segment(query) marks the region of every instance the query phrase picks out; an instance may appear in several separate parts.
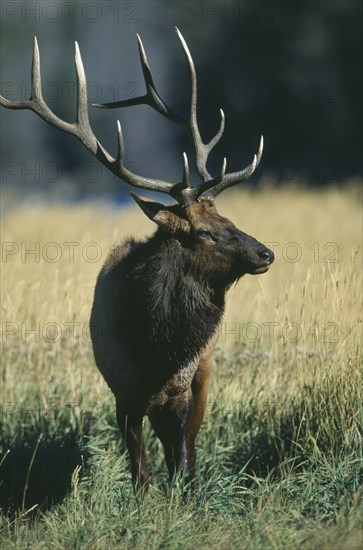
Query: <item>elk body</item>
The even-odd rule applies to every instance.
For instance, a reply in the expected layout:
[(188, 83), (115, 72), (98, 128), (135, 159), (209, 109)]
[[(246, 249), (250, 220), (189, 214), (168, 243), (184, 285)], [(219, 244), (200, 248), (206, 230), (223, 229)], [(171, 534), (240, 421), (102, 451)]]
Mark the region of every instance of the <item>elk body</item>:
[(184, 172), (182, 181), (176, 184), (135, 175), (124, 166), (124, 147), (121, 126), (118, 122), (118, 154), (114, 159), (97, 140), (89, 124), (85, 75), (79, 51), (76, 44), (76, 66), (78, 82), (78, 122), (68, 123), (60, 120), (46, 105), (42, 96), (38, 48), (35, 40), (31, 100), (16, 102), (1, 98), (1, 104), (8, 108), (30, 109), (55, 126), (77, 137), (100, 161), (121, 178), (134, 186), (169, 194), (177, 201), (170, 206), (132, 195), (143, 211), (157, 226), (155, 233), (144, 241), (128, 240), (113, 249), (101, 271), (96, 284), (90, 327), (96, 363), (115, 397), (117, 420), (129, 451), (133, 483), (145, 484), (148, 476), (142, 439), (143, 418), (147, 415), (163, 445), (170, 478), (178, 471), (188, 479), (193, 478), (196, 457), (195, 440), (202, 422), (206, 403), (211, 366), (211, 357), (224, 311), (225, 295), (229, 287), (243, 275), (265, 273), (274, 259), (272, 251), (234, 226), (232, 222), (218, 214), (214, 204), (215, 197), (228, 187), (244, 180), (253, 173), (262, 155), (262, 137), (258, 152), (250, 166), (239, 172), (227, 173), (225, 158), (218, 176), (211, 177), (206, 167), (208, 155), (224, 132), (224, 116), (221, 110), (221, 127), (209, 143), (204, 144), (200, 136), (197, 120), (197, 85), (194, 64), (182, 35), (177, 31), (187, 61), (191, 83), (189, 116), (185, 118), (170, 110), (157, 94), (143, 46), (139, 38), (139, 50), (147, 91), (146, 96), (99, 106), (104, 108), (123, 107), (147, 103), (164, 116), (188, 129), (194, 143), (197, 170), (202, 182), (198, 187), (190, 186), (188, 160), (184, 153)]

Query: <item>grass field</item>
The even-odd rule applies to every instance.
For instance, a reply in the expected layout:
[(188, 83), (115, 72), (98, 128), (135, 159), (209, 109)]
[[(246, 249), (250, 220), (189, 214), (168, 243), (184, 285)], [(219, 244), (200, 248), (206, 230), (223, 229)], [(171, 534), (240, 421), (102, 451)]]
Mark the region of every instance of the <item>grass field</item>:
[(243, 278), (229, 293), (227, 310), (215, 353), (214, 371), (205, 420), (197, 440), (198, 466), (195, 487), (183, 491), (178, 481), (169, 488), (161, 447), (146, 422), (146, 444), (153, 481), (146, 495), (133, 495), (127, 461), (115, 421), (113, 399), (94, 364), (87, 326), (96, 276), (112, 244), (128, 235), (145, 236), (154, 228), (138, 208), (116, 209), (107, 204), (11, 206), (2, 223), (2, 320), (0, 506), (4, 509), (0, 522), (0, 548), (32, 548), (263, 549), (361, 549), (363, 513), (362, 368), (362, 299), (361, 198), (355, 185), (318, 192), (294, 189), (266, 190), (259, 194), (237, 189), (218, 201), (219, 212), (231, 218), (239, 227), (275, 249), (276, 260), (268, 274)]

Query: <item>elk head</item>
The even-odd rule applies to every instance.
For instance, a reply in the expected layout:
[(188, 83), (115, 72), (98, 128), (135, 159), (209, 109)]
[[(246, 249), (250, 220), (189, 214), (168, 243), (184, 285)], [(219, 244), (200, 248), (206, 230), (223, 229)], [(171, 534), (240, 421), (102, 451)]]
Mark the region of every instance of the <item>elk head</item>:
[(189, 249), (191, 253), (190, 260), (194, 275), (199, 263), (199, 271), (203, 278), (224, 283), (223, 287), (228, 287), (233, 281), (246, 274), (258, 274), (266, 272), (274, 259), (273, 252), (268, 249), (254, 238), (239, 230), (230, 220), (219, 215), (213, 202), (208, 199), (200, 200), (184, 208), (177, 204), (168, 206), (143, 198), (131, 193), (134, 199), (147, 216), (159, 226), (161, 230), (181, 242), (185, 249)]

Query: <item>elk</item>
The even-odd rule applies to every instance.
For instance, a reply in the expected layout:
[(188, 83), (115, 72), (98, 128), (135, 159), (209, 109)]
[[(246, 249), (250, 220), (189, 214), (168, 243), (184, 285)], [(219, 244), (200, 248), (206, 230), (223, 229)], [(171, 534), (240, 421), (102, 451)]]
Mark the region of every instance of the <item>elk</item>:
[(178, 472), (188, 481), (194, 477), (196, 459), (195, 442), (205, 411), (211, 367), (211, 357), (223, 316), (226, 292), (233, 283), (246, 274), (260, 274), (266, 272), (274, 260), (274, 253), (252, 237), (241, 231), (229, 220), (218, 214), (214, 199), (227, 188), (245, 180), (254, 172), (262, 157), (263, 137), (251, 164), (239, 172), (226, 173), (226, 158), (217, 174), (212, 177), (207, 168), (208, 156), (224, 132), (224, 115), (222, 109), (219, 130), (207, 144), (202, 141), (197, 120), (197, 79), (193, 60), (182, 34), (176, 29), (187, 63), (190, 81), (189, 113), (185, 118), (171, 110), (162, 100), (156, 90), (143, 45), (138, 35), (139, 54), (146, 87), (146, 95), (135, 98), (96, 106), (104, 108), (122, 108), (145, 103), (171, 121), (185, 127), (191, 136), (195, 153), (196, 167), (201, 183), (197, 186), (190, 185), (188, 159), (185, 152), (183, 176), (180, 182), (172, 183), (135, 174), (127, 169), (124, 163), (125, 150), (121, 124), (117, 123), (118, 148), (115, 158), (100, 144), (92, 130), (89, 120), (86, 77), (78, 45), (75, 45), (75, 62), (77, 78), (77, 121), (72, 123), (61, 120), (48, 107), (42, 95), (39, 53), (36, 38), (34, 44), (31, 99), (24, 101), (9, 101), (1, 96), (1, 105), (13, 109), (30, 109), (52, 125), (76, 137), (104, 165), (120, 178), (135, 187), (167, 194), (174, 199), (174, 204), (166, 205), (131, 193), (139, 207), (157, 226), (154, 234), (145, 240), (129, 239), (113, 248), (99, 274), (95, 289), (90, 325), (95, 361), (115, 397), (117, 422), (129, 452), (133, 484), (144, 487), (148, 478), (142, 435), (144, 417), (148, 416), (156, 434), (162, 442), (170, 478)]

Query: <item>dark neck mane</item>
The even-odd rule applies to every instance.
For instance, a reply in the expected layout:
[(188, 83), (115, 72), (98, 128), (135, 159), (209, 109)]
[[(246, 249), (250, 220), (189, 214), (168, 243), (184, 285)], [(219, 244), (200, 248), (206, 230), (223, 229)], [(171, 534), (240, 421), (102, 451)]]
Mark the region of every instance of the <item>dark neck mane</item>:
[(138, 327), (137, 332), (136, 344), (131, 351), (139, 356), (141, 354), (153, 361), (163, 364), (167, 367), (179, 367), (184, 366), (197, 357), (213, 336), (218, 328), (222, 318), (224, 307), (224, 289), (209, 288), (208, 283), (195, 276), (188, 263), (188, 255), (177, 239), (159, 240), (157, 235), (139, 246), (133, 263), (132, 253), (129, 259), (130, 263), (126, 276), (125, 294), (123, 300), (129, 325)]

